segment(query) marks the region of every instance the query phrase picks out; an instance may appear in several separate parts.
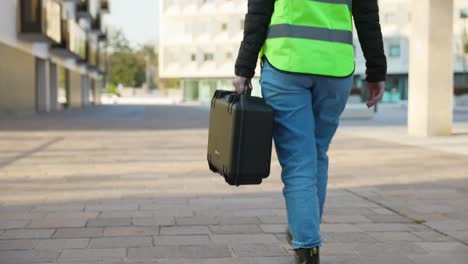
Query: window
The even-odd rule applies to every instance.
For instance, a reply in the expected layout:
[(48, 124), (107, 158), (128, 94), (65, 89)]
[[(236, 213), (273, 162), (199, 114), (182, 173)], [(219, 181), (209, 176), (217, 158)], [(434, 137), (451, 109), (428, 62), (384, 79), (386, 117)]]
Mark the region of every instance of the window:
[(194, 62), (196, 61), (196, 54), (194, 53), (192, 54), (191, 55), (191, 61)]
[(212, 61), (214, 58), (214, 54), (212, 53), (205, 53), (204, 56), (204, 61)]
[(389, 52), (389, 56), (392, 57), (400, 57), (401, 53), (400, 45), (390, 45)]
[(244, 30), (244, 26), (245, 22), (243, 18), (240, 22), (241, 31), (242, 30)]
[(226, 55), (226, 59), (232, 59), (233, 57), (233, 56), (232, 52), (227, 52)]
[(222, 23), (221, 28), (221, 29), (223, 32), (227, 31), (227, 24), (226, 23)]

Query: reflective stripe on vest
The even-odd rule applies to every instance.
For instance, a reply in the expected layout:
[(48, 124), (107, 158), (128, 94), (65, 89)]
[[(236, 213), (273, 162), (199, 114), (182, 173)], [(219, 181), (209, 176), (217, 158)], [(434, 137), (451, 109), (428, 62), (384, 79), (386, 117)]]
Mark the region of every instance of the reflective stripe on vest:
[(267, 36), (262, 52), (274, 67), (284, 71), (338, 77), (350, 76), (355, 71), (354, 58), (352, 14), (352, 0), (275, 0), (275, 6)]
[(338, 42), (352, 45), (353, 41), (353, 35), (351, 31), (339, 30), (335, 30), (323, 28), (305, 26), (301, 26), (284, 24), (271, 25), (268, 32), (267, 38), (297, 38), (318, 40), (334, 42)]

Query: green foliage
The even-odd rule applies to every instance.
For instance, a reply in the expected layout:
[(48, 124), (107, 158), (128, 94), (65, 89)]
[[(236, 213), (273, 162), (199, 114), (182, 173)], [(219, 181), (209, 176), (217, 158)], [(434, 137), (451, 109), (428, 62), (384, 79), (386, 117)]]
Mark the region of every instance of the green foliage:
[(117, 87), (118, 86), (112, 85), (110, 85), (106, 88), (104, 93), (109, 94), (113, 94), (119, 97), (121, 96), (121, 95)]
[(110, 72), (110, 83), (114, 85), (118, 85), (120, 83), (125, 86), (140, 87), (144, 81), (145, 77), (145, 66), (144, 61), (142, 61), (132, 52), (117, 52), (112, 54), (110, 58), (111, 69)]
[(468, 42), (464, 42), (464, 53), (467, 54), (468, 54)]
[(180, 80), (178, 79), (160, 79), (160, 88), (163, 89), (172, 88), (176, 88), (180, 87)]

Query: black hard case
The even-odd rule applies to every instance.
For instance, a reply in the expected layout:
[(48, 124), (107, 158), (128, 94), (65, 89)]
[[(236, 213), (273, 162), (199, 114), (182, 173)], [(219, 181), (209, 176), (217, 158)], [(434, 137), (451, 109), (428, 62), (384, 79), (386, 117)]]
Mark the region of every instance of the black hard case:
[(272, 145), (273, 115), (273, 110), (266, 104), (262, 98), (250, 96), (251, 88), (246, 94), (240, 95), (235, 92), (219, 90), (216, 91), (211, 102), (210, 121), (208, 145), (208, 155), (207, 155), (209, 167), (213, 172), (221, 174), (229, 185), (236, 185), (234, 186), (260, 184), (264, 178), (268, 177), (270, 172)]

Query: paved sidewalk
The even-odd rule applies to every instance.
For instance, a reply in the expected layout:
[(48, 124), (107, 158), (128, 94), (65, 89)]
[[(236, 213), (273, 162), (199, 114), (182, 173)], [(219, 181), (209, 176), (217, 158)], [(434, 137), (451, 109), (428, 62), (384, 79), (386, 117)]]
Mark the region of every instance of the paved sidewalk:
[[(42, 263), (82, 264), (155, 263), (269, 264), (292, 263), (292, 252), (284, 238), (286, 223), (284, 203), (281, 193), (280, 169), (275, 156), (270, 177), (263, 185), (237, 188), (227, 186), (221, 178), (209, 172), (206, 162), (207, 111), (197, 107), (155, 106), (107, 106), (93, 109), (0, 120), (0, 263)], [(458, 151), (383, 141), (357, 132), (358, 127), (344, 127), (338, 133), (331, 150), (330, 187), (322, 231), (325, 242), (322, 251), (324, 264), (466, 264), (468, 257), (468, 156)]]

